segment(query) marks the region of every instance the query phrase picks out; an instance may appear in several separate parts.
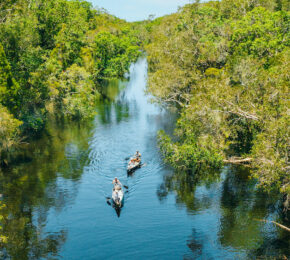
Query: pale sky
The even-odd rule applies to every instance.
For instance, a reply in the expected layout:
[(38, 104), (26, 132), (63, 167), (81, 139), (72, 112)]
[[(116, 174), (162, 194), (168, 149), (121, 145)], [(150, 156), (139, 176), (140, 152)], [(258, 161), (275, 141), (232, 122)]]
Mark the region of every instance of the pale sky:
[(105, 8), (109, 13), (114, 15), (120, 18), (126, 19), (128, 21), (137, 21), (147, 19), (150, 14), (156, 15), (156, 17), (161, 16), (175, 12), (176, 12), (179, 6), (182, 6), (193, 1), (187, 0), (87, 0), (93, 3), (93, 7)]

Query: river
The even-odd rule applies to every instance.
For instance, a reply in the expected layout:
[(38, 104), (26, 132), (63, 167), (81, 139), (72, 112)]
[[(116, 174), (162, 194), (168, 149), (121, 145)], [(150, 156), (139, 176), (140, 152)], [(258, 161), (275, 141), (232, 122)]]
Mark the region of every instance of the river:
[[(104, 86), (104, 99), (96, 106), (97, 116), (86, 123), (50, 120), (42, 136), (31, 142), (18, 157), (14, 164), (1, 172), (0, 192), (6, 207), (4, 208), (3, 233), (9, 239), (1, 250), (1, 258), (6, 259), (182, 259), (250, 259), (264, 256), (281, 258), (289, 255), (289, 234), (274, 225), (258, 221), (258, 219), (279, 220), (276, 200), (271, 198), (257, 190), (254, 180), (250, 180), (248, 169), (227, 167), (212, 174), (205, 174), (200, 177), (183, 173), (176, 173), (164, 163), (157, 147), (156, 134), (159, 129), (163, 129), (168, 133), (172, 133), (176, 119), (174, 113), (165, 110), (152, 103), (150, 95), (145, 94), (147, 75), (147, 61), (144, 57), (131, 66), (130, 76), (127, 81), (112, 81)], [(106, 197), (111, 195), (112, 180), (116, 175), (128, 188), (125, 197), (124, 207), (118, 212), (111, 206), (107, 204)], [(128, 177), (126, 170), (126, 157), (135, 153), (136, 149), (142, 153), (142, 161), (147, 164)]]

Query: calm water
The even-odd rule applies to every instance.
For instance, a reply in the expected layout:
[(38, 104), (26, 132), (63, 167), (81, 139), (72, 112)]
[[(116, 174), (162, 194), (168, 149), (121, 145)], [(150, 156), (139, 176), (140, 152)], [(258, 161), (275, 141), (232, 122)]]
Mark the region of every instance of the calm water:
[[(1, 257), (9, 259), (177, 259), (250, 259), (259, 256), (278, 257), (289, 256), (289, 235), (271, 224), (262, 223), (255, 219), (280, 220), (276, 214), (277, 205), (266, 196), (255, 189), (255, 183), (249, 179), (247, 170), (235, 168), (227, 168), (209, 175), (205, 173), (200, 177), (177, 173), (163, 163), (156, 144), (156, 130), (163, 129), (170, 133), (174, 126), (175, 116), (150, 103), (150, 98), (144, 94), (146, 84), (147, 64), (145, 59), (140, 59), (131, 69), (129, 82), (112, 81), (106, 88), (106, 97), (96, 108), (98, 113), (95, 119), (86, 123), (58, 122), (51, 120), (43, 136), (29, 145), (13, 166), (1, 173), (0, 192), (6, 206), (3, 210), (5, 217), (3, 224), (3, 232), (8, 238), (8, 243), (1, 250)], [(130, 188), (125, 195), (125, 203), (118, 217), (115, 210), (106, 203), (106, 197), (111, 195), (111, 181), (116, 176)], [(136, 172), (131, 176), (127, 176), (125, 158), (133, 153), (138, 149), (142, 152), (142, 160), (148, 164)]]

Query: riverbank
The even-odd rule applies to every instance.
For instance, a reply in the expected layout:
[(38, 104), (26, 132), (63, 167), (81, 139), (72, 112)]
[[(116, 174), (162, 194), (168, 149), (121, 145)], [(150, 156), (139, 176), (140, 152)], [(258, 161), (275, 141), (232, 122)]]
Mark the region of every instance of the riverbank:
[(100, 98), (100, 90), (96, 87), (101, 79), (120, 78), (127, 72), (131, 63), (136, 61), (141, 54), (138, 39), (131, 34), (130, 24), (123, 20), (119, 19), (100, 10), (93, 9), (90, 3), (82, 1), (70, 1), (54, 0), (49, 2), (45, 1), (38, 1), (31, 3), (21, 1), (0, 3), (0, 59), (0, 147), (0, 164), (7, 165), (9, 160), (9, 153), (14, 151), (24, 140), (26, 136), (31, 136), (40, 132), (44, 128), (49, 113), (58, 118), (85, 119), (94, 116), (96, 103)]
[(216, 2), (190, 4), (180, 9), (177, 13), (148, 22), (144, 26), (148, 31), (146, 50), (148, 54), (149, 70), (149, 82), (148, 87), (158, 103), (179, 107), (181, 116), (177, 124), (174, 141), (162, 131), (159, 136), (161, 150), (169, 163), (178, 170), (182, 170), (198, 174), (199, 169), (211, 168), (221, 168), (224, 163), (244, 162), (250, 166), (252, 176), (258, 180), (259, 187), (267, 192), (280, 193), (283, 200), (285, 219), (289, 219), (290, 186), (287, 143), (289, 139), (288, 122), (288, 102), (284, 97), (288, 95), (289, 37), (287, 18), (289, 18), (289, 5), (281, 1), (257, 1), (251, 5), (244, 1), (237, 2), (229, 0)]
[[(7, 242), (1, 245), (0, 252), (8, 258), (24, 259), (29, 257), (40, 258), (63, 258), (78, 259), (113, 258), (118, 254), (120, 258), (134, 259), (151, 258), (161, 259), (200, 258), (216, 258), (231, 259), (235, 258), (282, 257), (289, 255), (289, 237), (287, 232), (272, 224), (256, 221), (256, 219), (274, 220), (281, 222), (277, 209), (276, 197), (269, 196), (256, 188), (255, 181), (249, 177), (249, 171), (240, 167), (226, 167), (221, 171), (205, 172), (200, 176), (175, 171), (164, 163), (157, 144), (157, 131), (161, 129), (172, 134), (177, 116), (150, 102), (152, 97), (145, 94), (147, 75), (147, 61), (142, 59), (131, 67), (129, 81), (109, 82), (105, 86), (107, 98), (99, 102), (95, 107), (97, 114), (94, 119), (82, 122), (62, 121), (49, 121), (42, 136), (30, 142), (25, 154), (26, 160), (21, 160), (0, 171), (0, 193), (3, 194), (2, 201), (6, 206), (1, 212), (3, 216), (1, 233), (7, 237)], [(110, 196), (112, 189), (111, 181), (116, 176), (129, 188), (119, 218), (113, 208), (107, 205), (105, 197)], [(142, 154), (142, 160), (147, 164), (131, 176), (127, 176), (125, 158), (134, 153), (138, 148)]]
[[(0, 258), (24, 259), (31, 258), (60, 258), (77, 259), (114, 258), (139, 259), (242, 258), (289, 258), (289, 231), (278, 224), (288, 227), (289, 211), (289, 178), (287, 162), (287, 73), (289, 52), (287, 22), (289, 11), (284, 1), (258, 0), (250, 6), (247, 1), (226, 0), (207, 3), (193, 3), (182, 8), (175, 14), (142, 22), (128, 23), (102, 11), (93, 9), (89, 3), (82, 1), (41, 1), (1, 3), (0, 44), (0, 158), (6, 167), (0, 167), (0, 206), (1, 228)], [(111, 181), (116, 175), (128, 188), (123, 209), (118, 213), (105, 202), (112, 192)], [(139, 149), (146, 166), (127, 176), (125, 158), (133, 154)], [(23, 136), (33, 137), (19, 151), (15, 151)], [(247, 163), (249, 167), (230, 165), (234, 160)], [(166, 108), (173, 106), (178, 109), (178, 117)], [(143, 47), (148, 55), (139, 59)], [(13, 159), (9, 162), (9, 149)], [(126, 79), (118, 80), (126, 73)], [(281, 207), (282, 198), (286, 206)]]

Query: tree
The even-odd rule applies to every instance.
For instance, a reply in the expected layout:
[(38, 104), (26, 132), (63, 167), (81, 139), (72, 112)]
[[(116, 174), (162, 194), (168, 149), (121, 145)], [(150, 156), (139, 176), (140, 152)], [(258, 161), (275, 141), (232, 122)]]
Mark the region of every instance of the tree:
[(228, 162), (227, 157), (235, 156), (252, 161), (253, 175), (264, 189), (279, 191), (286, 195), (289, 206), (289, 190), (287, 140), (288, 105), (286, 101), (288, 80), (289, 54), (289, 34), (288, 29), (289, 12), (275, 11), (276, 1), (260, 0), (242, 0), (236, 1), (224, 0), (220, 2), (198, 3), (186, 6), (177, 13), (144, 25), (149, 28), (149, 44), (145, 47), (148, 53), (149, 67), (149, 91), (154, 94), (158, 102), (179, 108), (180, 115), (175, 132), (174, 141), (164, 133), (159, 134), (159, 143), (166, 160), (176, 168), (194, 172), (202, 165), (220, 167), (222, 161)]
[(22, 124), (22, 122), (14, 118), (12, 114), (10, 114), (8, 110), (0, 104), (0, 165), (4, 164), (8, 165), (7, 157), (8, 159), (8, 153), (11, 149), (12, 148), (16, 146), (20, 143), (20, 130), (19, 128)]
[(6, 56), (2, 45), (0, 43), (0, 103), (5, 106), (8, 107), (11, 112), (16, 112), (19, 108), (21, 104), (19, 95), (20, 91), (20, 87), (19, 85), (13, 77), (11, 72), (11, 68), (6, 58)]

